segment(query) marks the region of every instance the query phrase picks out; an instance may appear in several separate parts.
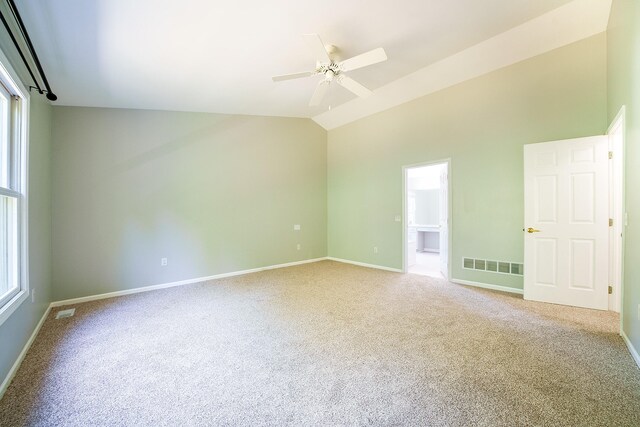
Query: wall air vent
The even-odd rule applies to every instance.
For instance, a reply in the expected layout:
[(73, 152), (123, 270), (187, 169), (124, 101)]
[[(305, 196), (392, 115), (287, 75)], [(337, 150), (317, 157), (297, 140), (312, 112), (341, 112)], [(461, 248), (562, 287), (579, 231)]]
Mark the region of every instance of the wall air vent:
[(59, 319), (64, 318), (71, 317), (73, 316), (75, 312), (75, 308), (71, 308), (73, 309), (62, 310), (57, 313), (55, 317), (55, 319)]
[(510, 263), (506, 262), (499, 262), (498, 265), (498, 272), (501, 273), (510, 274)]
[(511, 263), (511, 274), (518, 275), (523, 275), (523, 265), (521, 264), (515, 263)]
[(524, 271), (523, 264), (504, 261), (487, 260), (481, 259), (463, 257), (463, 269), (489, 272), (522, 276)]

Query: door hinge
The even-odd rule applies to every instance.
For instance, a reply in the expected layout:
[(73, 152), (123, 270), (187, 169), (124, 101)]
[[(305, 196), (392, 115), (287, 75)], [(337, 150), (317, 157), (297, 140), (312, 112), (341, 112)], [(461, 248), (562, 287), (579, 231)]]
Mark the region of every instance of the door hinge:
[(610, 284), (608, 287), (608, 294), (612, 294), (613, 292), (613, 288)]
[(610, 227), (613, 226), (613, 222), (614, 220), (610, 218), (608, 223)]
[(611, 159), (613, 158), (613, 153), (614, 152), (610, 151), (608, 153), (608, 158)]

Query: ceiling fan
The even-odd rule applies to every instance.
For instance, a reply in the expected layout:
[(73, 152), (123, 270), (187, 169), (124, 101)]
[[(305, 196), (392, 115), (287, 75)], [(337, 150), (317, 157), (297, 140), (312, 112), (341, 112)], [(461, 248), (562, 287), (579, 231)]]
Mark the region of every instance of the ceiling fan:
[(317, 34), (305, 34), (304, 37), (306, 43), (316, 58), (316, 67), (314, 71), (302, 72), (277, 76), (272, 77), (274, 82), (294, 79), (318, 75), (323, 75), (323, 79), (318, 84), (309, 103), (310, 106), (316, 106), (321, 103), (332, 81), (336, 81), (340, 85), (357, 95), (361, 97), (369, 96), (372, 92), (367, 88), (346, 75), (345, 72), (357, 69), (387, 60), (386, 54), (383, 48), (378, 48), (345, 60), (337, 62), (335, 58), (336, 47), (331, 45), (325, 46), (320, 38)]

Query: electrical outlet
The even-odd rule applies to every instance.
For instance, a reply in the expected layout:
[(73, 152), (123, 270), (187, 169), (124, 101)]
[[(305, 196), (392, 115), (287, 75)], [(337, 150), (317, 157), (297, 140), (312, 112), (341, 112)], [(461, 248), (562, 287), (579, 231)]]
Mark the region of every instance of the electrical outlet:
[(377, 254), (378, 252), (378, 247), (376, 246), (374, 246), (373, 250), (374, 254)]
[(395, 218), (395, 222), (401, 222), (401, 215), (396, 215)]
[(297, 250), (300, 250), (301, 248), (301, 246), (298, 242), (297, 246)]
[(299, 224), (295, 224), (293, 227), (294, 231), (299, 231), (301, 230), (301, 226)]
[(166, 258), (161, 258), (161, 266), (167, 266), (168, 264), (168, 259)]

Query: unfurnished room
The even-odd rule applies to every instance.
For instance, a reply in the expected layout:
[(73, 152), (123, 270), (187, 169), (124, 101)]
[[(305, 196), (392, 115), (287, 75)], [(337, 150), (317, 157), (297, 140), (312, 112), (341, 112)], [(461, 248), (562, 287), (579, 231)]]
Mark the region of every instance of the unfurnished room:
[(640, 0), (470, 0), (328, 1), (0, 0), (0, 426), (640, 426), (640, 137)]

